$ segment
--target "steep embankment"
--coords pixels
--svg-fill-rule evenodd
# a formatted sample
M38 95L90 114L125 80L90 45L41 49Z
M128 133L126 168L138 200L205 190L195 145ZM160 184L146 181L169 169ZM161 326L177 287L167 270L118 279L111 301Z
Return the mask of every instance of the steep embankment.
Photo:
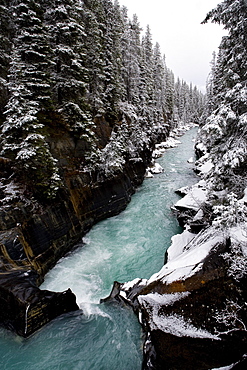
M5 192L9 192L10 199L5 199L6 203L1 209L1 258L2 262L0 279L1 283L1 321L21 334L27 336L55 316L65 311L77 308L74 297L71 297L73 304L63 299L71 296L71 291L59 296L50 292L41 292L37 287L46 272L79 241L84 234L95 222L118 213L125 208L136 188L143 180L146 168L150 162L153 144L152 140L164 137L159 134L151 140L148 146L139 153L139 158L126 160L122 168L115 173L100 179L97 178L98 172L94 173L84 170L78 170L69 166L63 166L63 187L55 201L45 205L28 199L17 182L11 182L5 188ZM57 158L64 163L63 158L69 157L70 162L76 158L71 156L71 145L72 137L69 142L56 140L52 144L58 147L63 155ZM77 155L76 160L80 160Z
M145 44L140 54L140 26L131 27L119 5L111 2L51 1L16 0L2 2L0 6L1 23L0 56L0 123L1 127L0 144L0 197L0 303L1 307L0 321L20 334L27 336L58 314L77 308L74 295L70 291L60 294L39 291L38 287L45 273L80 240L82 236L95 222L119 212L124 209L136 187L142 182L155 142L166 137L170 129L169 122L173 109L164 95L159 99L155 97L154 86L147 93L146 78L154 64L152 43ZM160 85L156 83L156 93L160 94L169 82L169 73L156 47L156 61L160 66ZM127 56L130 49L135 56L135 70L128 76ZM141 57L149 52L150 62L140 77ZM127 46L123 37L127 31L130 42Z

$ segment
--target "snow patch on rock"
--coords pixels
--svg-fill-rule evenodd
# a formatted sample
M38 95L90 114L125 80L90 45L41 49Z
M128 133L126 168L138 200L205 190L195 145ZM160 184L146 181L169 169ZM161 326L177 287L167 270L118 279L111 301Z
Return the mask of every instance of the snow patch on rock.
M191 293L187 292L184 292L182 293L165 294L161 295L157 293L153 293L142 296L140 295L138 298L139 303L148 310L149 314L149 325L151 330L155 330L158 329L176 336L181 337L185 336L195 338L206 338L211 339L220 340L219 336L213 335L209 332L205 330L199 329L192 325L189 321L185 321L183 317L177 314L169 315L162 314L159 309L163 306L167 306L171 305L177 301L182 299L186 297Z
M221 243L225 243L225 236L218 228L211 227L194 236L194 237L186 231L181 235L181 239L179 241L179 237L175 238L174 247L168 249L168 261L159 272L155 274L148 280L148 284L154 281L160 280L164 283L168 284L178 280L185 279L192 276L201 269L204 261L212 249ZM172 257L169 257L170 252Z
M207 198L208 192L207 188L206 187L206 183L203 179L197 183L198 184L193 185L185 196L176 203L174 207L177 208L184 208L191 209L197 211L199 211L200 207L204 204Z

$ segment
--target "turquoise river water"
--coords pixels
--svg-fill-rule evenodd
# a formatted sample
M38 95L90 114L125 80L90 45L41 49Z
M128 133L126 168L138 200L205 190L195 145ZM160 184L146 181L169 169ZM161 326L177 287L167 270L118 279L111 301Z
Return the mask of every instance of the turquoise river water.
M100 304L99 300L109 295L114 281L125 282L137 278L148 278L154 273L159 271L163 264L165 251L169 247L171 237L181 231L170 207L180 198L174 191L183 186L190 185L196 182L196 177L192 170L193 165L186 161L193 156L193 140L196 135L197 129L193 128L180 138L181 144L177 147L166 151L162 158L156 160L164 168L164 172L144 180L142 186L138 188L126 210L120 214L103 221L94 226L74 251L60 261L47 275L41 288L57 291L62 291L70 287L76 295L78 304L82 310L57 318L26 340L0 328L0 370L141 370L143 337L142 329L131 309L113 304Z

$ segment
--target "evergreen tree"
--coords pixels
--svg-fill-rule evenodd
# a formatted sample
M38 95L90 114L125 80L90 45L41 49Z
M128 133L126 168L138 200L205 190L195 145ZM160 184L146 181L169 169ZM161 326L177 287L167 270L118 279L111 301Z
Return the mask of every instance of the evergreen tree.
M165 58L164 57L165 75L165 122L168 123L168 122L171 124L172 119L175 106L175 102L174 104L175 99L174 80L174 76L173 72L169 69L167 67L165 62Z
M85 1L86 6L85 8L84 17L85 27L87 35L85 39L85 48L87 52L86 64L88 71L88 101L91 107L92 112L94 116L100 112L104 111L103 93L104 81L104 60L103 37L103 6L102 2L98 0L94 0L90 1Z
M86 38L85 27L83 22L84 14L84 9L79 0L54 1L50 2L45 15L46 26L50 37L50 42L53 47L53 53L52 58L54 67L51 74L53 95L52 96L53 103L62 117L61 122L65 123L67 129L71 130L79 138L84 137L85 141L90 142L91 138L92 120L87 103L86 92L88 81L88 71L86 67L86 50L84 46L84 42Z
M245 178L246 174L247 152L246 148L247 140L246 130L247 114L247 89L246 85L247 69L246 37L247 25L247 5L245 0L225 0L208 14L204 22L211 20L214 22L221 23L229 32L228 36L223 37L213 74L213 96L215 108L200 131L200 139L204 144L212 155L212 159L214 167L210 174L214 179L214 183L216 187L225 186L240 193L247 184Z
M152 37L151 32L149 26L147 26L145 35L143 36L142 41L141 55L140 64L140 85L139 89L140 97L140 114L144 123L150 127L153 122L153 112L154 92L153 69L153 48Z
M48 54L49 50L46 33L43 28L41 19L43 15L41 7L34 0L25 0L23 1L15 1L14 6L10 7L9 11L13 13L13 17L14 27L17 31L13 39L13 44L8 75L8 85L10 96L5 113L6 119L3 124L2 131L2 155L6 156L15 161L17 172L21 178L25 179L36 193L46 198L54 197L60 181L55 159L51 155L48 145L43 134L44 128L42 109L49 103L50 97L49 91L50 87L47 70L49 70L49 61Z
M103 107L109 120L113 120L116 119L118 103L122 94L121 68L122 66L120 43L121 44L121 16L118 4L113 7L111 0L102 0L102 4L98 8L98 21L100 25L100 29L102 34L101 45L102 68L102 95L101 99L103 103Z
M209 116L211 114L215 107L215 103L214 92L215 88L214 86L216 79L215 75L216 63L216 54L217 53L213 52L213 57L211 63L211 70L208 77L206 86L207 100L207 112Z
M229 32L228 36L223 37L220 47L217 63L214 69L214 80L216 84L216 88L214 93L216 101L218 104L225 98L225 94L237 84L247 80L247 71L246 67L247 63L247 56L245 51L247 46L246 35L247 31L246 16L246 9L247 5L245 0L225 0L209 13L205 19L204 23L210 20L213 22L223 24L225 29Z
M153 102L154 98L154 74L153 76L154 70L154 60L153 45L151 32L149 26L147 26L145 35L142 42L143 72L145 80L145 88L147 95L147 104L151 106Z
M206 102L205 100L205 96L199 91L197 87L192 85L193 84L188 85L185 81L181 80L178 78L175 84L174 105L174 120L177 122L188 123L192 122L196 123L200 123L203 116Z
M122 72L125 88L126 94L126 98L127 102L134 105L138 107L140 102L140 93L139 89L140 85L140 62L141 50L140 37L141 29L136 14L131 21L127 20L127 9L123 7L122 12L124 21L124 31L122 39L123 66Z
M11 39L13 32L11 23L11 19L8 10L8 5L7 1L2 1L0 7L0 125L4 119L3 111L8 99L7 80L7 76L9 67L10 57L10 53L12 44L11 43Z
M154 48L153 64L154 62L153 69L154 90L153 97L154 95L155 115L156 115L155 119L156 123L160 123L164 121L165 120L166 104L165 98L166 90L165 69L164 60L161 55L160 46L157 42Z
M43 0L39 2L35 0L2 0L0 8L1 17L0 56L0 93L1 154L13 161L18 178L29 185L33 192L44 198L55 198L60 182L59 173L60 165L55 161L58 156L57 150L52 143L56 131L65 133L75 145L80 147L81 153L75 161L78 167L86 166L87 159L91 158L92 162L105 156L112 148L124 161L138 156L138 150L143 151L158 135L162 136L172 125L175 98L174 93L180 95L176 106L178 121L187 120L193 115L191 109L199 102L199 97L193 98L194 91L189 91L190 97L184 98L183 89L187 90L187 84L182 85L177 93L174 89L174 75L166 66L158 44L153 46L152 35L148 26L141 41L141 29L136 15L129 21L126 7L120 8L118 0ZM116 139L120 142L120 146L115 143ZM102 131L104 137L101 141ZM108 150L103 150L106 145Z

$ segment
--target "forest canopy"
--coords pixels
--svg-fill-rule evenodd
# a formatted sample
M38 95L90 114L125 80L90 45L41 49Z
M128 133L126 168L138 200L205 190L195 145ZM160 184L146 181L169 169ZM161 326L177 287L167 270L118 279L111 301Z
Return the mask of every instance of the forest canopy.
M167 66L158 43L153 43L150 27L143 33L136 14L129 20L126 7L120 7L117 1L105 0L82 1L78 0L11 0L1 1L0 10L1 21L0 56L0 92L1 156L14 163L14 172L19 180L28 184L33 192L45 199L54 198L62 183L61 174L57 156L52 147L52 139L57 132L67 132L76 140L82 142L81 147L82 158L77 166L97 166L100 170L100 163L110 163L106 170L108 174L120 167L127 157L136 156L136 152L149 141L149 137L160 131L167 132L180 122L199 122L204 110L205 97L197 88L179 79L175 82L173 73ZM103 132L99 127L99 121L106 121L108 129ZM111 156L116 159L111 166Z

